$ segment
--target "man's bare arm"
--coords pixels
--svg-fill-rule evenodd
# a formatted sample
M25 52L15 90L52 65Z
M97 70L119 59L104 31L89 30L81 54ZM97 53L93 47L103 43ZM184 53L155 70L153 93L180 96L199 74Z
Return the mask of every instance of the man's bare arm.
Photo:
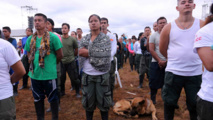
M57 63L59 63L63 57L63 55L62 48L61 48L56 51Z
M81 48L79 51L79 56L85 57L89 57L89 53L88 49L84 48Z
M168 24L163 28L161 32L160 37L159 49L162 55L166 58L167 58L167 53L169 42L169 36L171 28L171 23Z
M19 59L19 61L12 65L11 67L14 72L11 76L11 83L14 83L20 80L26 73L25 69L21 61Z
M203 63L205 67L208 71L213 72L213 52L210 47L204 47L200 48L197 48L197 51L199 56Z

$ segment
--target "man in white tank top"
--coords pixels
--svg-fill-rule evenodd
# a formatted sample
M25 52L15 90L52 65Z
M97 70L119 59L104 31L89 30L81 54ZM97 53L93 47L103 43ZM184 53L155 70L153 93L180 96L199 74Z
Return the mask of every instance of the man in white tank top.
M177 104L182 88L184 87L186 95L186 101L187 107L189 111L191 120L197 120L196 105L196 95L200 88L201 80L202 68L202 64L200 59L198 55L193 52L193 46L196 32L199 30L203 23L203 21L197 19L192 16L192 13L195 8L194 0L177 0L177 6L176 8L179 13L179 17L174 21L165 26L162 31L160 37L160 43L159 47L161 54L167 58L167 64L165 76L164 85L162 89L162 96L164 103L164 116L165 120L172 120L174 117L174 110L178 108Z

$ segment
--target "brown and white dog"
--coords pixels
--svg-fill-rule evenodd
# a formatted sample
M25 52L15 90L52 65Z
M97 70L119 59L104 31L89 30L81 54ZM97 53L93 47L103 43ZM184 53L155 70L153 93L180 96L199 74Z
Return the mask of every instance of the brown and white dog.
M131 103L130 102L132 101L128 101L124 99L121 100L116 102L114 106L113 107L113 112L117 114L118 115L120 115L126 117L130 117L131 107Z
M152 120L158 120L156 116L156 109L152 101L149 99L145 97L137 97L133 99L131 105L131 113L130 111L131 116L135 117L136 118L137 118L141 115L151 114L152 116Z
M156 116L156 109L154 105L151 100L145 97L137 97L133 99L130 101L126 101L128 100L123 99L117 102L116 103L113 108L113 112L117 114L117 115L121 115L125 117L128 117L137 118L141 115L151 114L152 116L152 120L158 120Z

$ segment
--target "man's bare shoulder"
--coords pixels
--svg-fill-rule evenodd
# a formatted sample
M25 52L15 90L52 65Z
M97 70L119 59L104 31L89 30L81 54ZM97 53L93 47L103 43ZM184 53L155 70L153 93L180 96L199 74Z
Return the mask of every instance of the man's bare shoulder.
M205 22L206 21L200 20L200 28L202 28L204 26Z
M171 23L168 23L167 26L166 24L162 30L161 35L162 33L165 34L169 34L171 29Z

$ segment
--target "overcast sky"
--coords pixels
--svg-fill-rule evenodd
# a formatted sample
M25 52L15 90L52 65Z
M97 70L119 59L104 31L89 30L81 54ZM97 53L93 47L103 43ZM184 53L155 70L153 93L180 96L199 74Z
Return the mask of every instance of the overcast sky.
M143 32L144 26L150 26L152 29L152 24L161 16L165 16L169 22L173 21L174 19L178 17L178 13L176 10L177 0L0 0L0 7L1 8L0 15L0 28L2 29L3 26L9 26L13 29L25 29L27 26L27 16L28 14L25 8L21 9L21 6L31 6L37 9L37 11L32 11L31 15L36 12L44 13L48 17L53 19L55 23L55 27L61 27L61 24L65 22L70 24L71 28L71 31L75 31L79 27L83 29L84 35L89 31L88 21L88 17L92 14L97 14L101 17L105 17L109 19L109 30L113 33L118 33L120 37L121 33L126 33L130 37L135 34L137 37L139 32ZM196 6L195 11L194 9L193 15L197 18L201 18L202 14L202 5L204 2L204 0L195 0Z

